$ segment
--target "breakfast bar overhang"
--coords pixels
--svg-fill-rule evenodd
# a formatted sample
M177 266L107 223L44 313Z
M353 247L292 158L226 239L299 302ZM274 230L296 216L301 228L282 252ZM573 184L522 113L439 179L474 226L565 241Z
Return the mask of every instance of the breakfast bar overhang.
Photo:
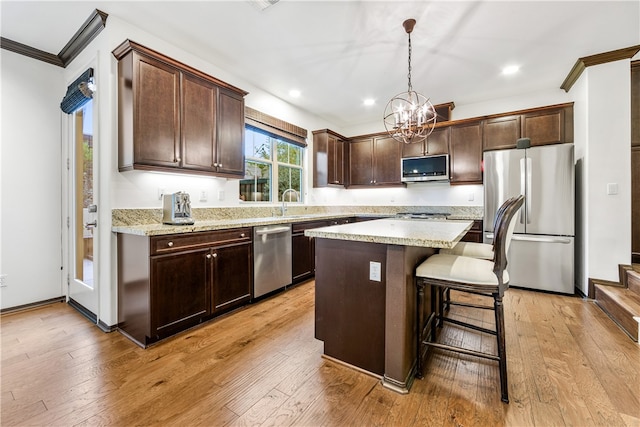
M315 337L324 342L324 356L380 377L384 386L401 393L408 393L415 373L416 357L416 293L414 285L414 267L440 248L452 248L473 225L469 220L438 220L380 219L376 220L306 230L305 235L315 238L316 266Z

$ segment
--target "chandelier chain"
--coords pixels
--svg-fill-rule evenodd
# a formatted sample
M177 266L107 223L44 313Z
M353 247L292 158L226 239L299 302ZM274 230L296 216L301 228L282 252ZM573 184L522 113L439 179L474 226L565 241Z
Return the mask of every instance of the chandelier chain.
M412 71L411 64L411 56L412 52L411 39L411 35L412 34L408 33L408 92L412 92L411 73L411 69Z

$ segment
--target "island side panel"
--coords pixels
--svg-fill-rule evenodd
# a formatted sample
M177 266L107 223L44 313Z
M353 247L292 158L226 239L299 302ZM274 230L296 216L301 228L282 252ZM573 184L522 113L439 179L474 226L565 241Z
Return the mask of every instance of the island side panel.
M315 315L316 319L316 338L324 341L324 354L378 375L383 375L385 367L385 320L386 245L382 244L316 238L316 275L315 279L316 293ZM380 281L370 280L370 262L380 263Z
M385 372L382 385L402 393L407 393L411 386L415 371L417 348L416 332L417 296L414 279L414 274L416 266L437 250L430 248L393 245L387 245L386 295L385 332L386 339L385 352ZM427 301L426 308L431 304Z

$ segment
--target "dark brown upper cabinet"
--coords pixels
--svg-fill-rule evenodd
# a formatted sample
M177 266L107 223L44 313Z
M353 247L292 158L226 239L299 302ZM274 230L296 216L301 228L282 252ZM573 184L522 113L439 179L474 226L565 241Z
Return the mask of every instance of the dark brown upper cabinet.
M456 124L451 127L450 156L450 184L482 184L483 179L482 168L482 121L473 121Z
M436 127L424 142L413 144L403 144L402 153L402 157L416 157L441 154L449 154L450 127L448 126Z
M500 115L486 117L483 126L483 147L484 151L516 148L516 141L520 138L529 138L532 146L536 146L563 143L573 142L573 104L563 104L526 110Z
M361 187L388 186L403 185L401 181L401 175L400 164L402 149L402 144L386 134L360 137L352 139L349 143L349 187Z
M483 126L483 150L489 150L508 149L516 147L516 142L521 136L521 115L510 115L501 117L485 119Z
M314 187L326 187L330 185L334 185L345 186L345 164L347 160L345 145L346 138L328 129L313 131L313 163L314 167L313 184Z
M545 110L533 111L523 114L522 121L522 133L523 137L530 138L532 146L535 146L573 142L573 106Z
M127 40L112 52L118 61L119 171L135 169L189 173L241 178L244 174L244 96L248 93L157 52L131 41Z

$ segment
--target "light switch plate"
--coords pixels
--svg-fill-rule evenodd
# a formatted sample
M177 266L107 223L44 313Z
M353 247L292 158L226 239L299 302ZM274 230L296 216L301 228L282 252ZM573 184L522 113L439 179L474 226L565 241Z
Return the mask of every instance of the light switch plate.
M369 280L374 281L380 282L381 280L381 263L379 262L375 262L371 261L370 264L370 269Z
M616 183L608 183L607 186L607 195L617 195L619 190L618 189L618 184Z

